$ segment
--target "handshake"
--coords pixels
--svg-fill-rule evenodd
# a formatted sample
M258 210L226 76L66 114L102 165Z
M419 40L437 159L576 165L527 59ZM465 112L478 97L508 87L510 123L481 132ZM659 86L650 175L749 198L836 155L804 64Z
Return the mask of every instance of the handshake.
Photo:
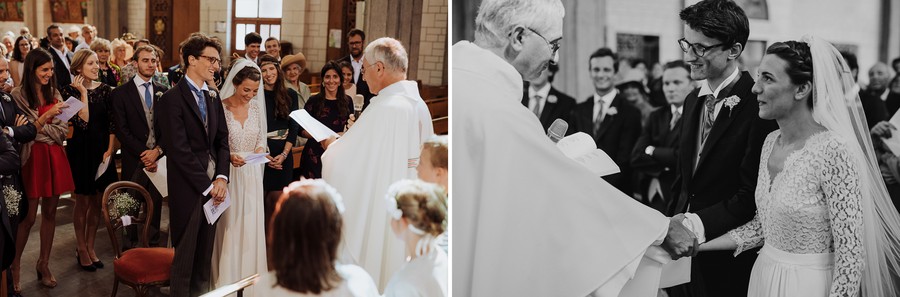
M699 245L699 240L696 234L682 223L686 218L684 214L679 214L670 218L670 220L667 234L663 242L660 246L670 255L673 260L676 260L682 257L692 257L697 255L700 250Z

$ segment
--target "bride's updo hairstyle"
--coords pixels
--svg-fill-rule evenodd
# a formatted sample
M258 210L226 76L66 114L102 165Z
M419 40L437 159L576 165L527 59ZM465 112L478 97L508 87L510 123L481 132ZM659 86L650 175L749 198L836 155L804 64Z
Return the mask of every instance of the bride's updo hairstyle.
M798 85L806 83L812 84L813 74L813 66L811 52L808 44L804 42L794 41L786 41L784 42L777 42L773 44L767 49L766 54L774 55L783 60L787 63L785 71L793 84ZM807 102L808 108L813 109L813 101L811 97Z
M232 84L236 87L242 84L244 80L249 79L255 82L259 82L261 78L260 71L253 67L245 67L237 72L232 80Z

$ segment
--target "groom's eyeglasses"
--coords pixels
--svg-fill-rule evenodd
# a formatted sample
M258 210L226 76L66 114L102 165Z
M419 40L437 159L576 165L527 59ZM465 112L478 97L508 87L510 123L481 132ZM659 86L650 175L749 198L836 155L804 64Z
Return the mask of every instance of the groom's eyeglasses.
M531 28L526 28L534 33L540 37L547 42L550 48L551 52L551 57L555 57L557 53L561 46L560 42L561 38L556 39L551 42L535 30Z
M687 40L683 38L678 41L679 45L683 52L686 53L690 50L692 50L694 55L698 57L702 57L706 54L712 49L721 46L725 45L725 43L721 43L713 45L707 46L697 43L693 44L687 41Z

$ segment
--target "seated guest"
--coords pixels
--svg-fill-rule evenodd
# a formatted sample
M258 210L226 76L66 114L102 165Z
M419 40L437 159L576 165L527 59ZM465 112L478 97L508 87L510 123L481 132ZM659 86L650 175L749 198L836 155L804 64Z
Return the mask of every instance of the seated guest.
M658 210L663 213L667 212L669 199L673 196L671 190L677 172L676 165L678 145L680 140L681 118L685 97L696 87L690 78L690 67L681 60L677 60L666 64L662 80L664 93L668 104L651 113L641 135L636 142L632 154L631 165L639 177L637 193L642 197L641 202Z
M444 250L438 247L436 237L444 232L446 225L447 206L446 201L446 193L437 185L417 180L401 180L396 182L389 188L387 196L387 210L390 215L390 226L395 236L404 242L407 263L397 272L392 276L385 289L385 297L440 296L448 296L448 276L449 264L448 257Z
M269 254L278 255L277 260L271 263L271 271L264 273L256 286L260 286L261 296L380 296L372 279L367 272L357 265L338 263L338 249L341 244L343 229L342 213L344 208L340 196L337 191L322 180L304 180L290 184L281 194L273 215L268 237Z

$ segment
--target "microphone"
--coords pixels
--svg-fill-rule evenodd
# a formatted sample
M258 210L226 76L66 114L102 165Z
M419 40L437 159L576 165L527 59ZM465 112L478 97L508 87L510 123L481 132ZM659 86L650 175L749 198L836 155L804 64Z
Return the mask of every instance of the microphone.
M556 143L564 137L568 129L568 123L564 120L560 119L556 119L551 125L548 129L547 134L550 139L555 143Z
M364 105L364 99L363 95L359 94L355 94L352 98L354 110L354 116L358 121L361 112Z

